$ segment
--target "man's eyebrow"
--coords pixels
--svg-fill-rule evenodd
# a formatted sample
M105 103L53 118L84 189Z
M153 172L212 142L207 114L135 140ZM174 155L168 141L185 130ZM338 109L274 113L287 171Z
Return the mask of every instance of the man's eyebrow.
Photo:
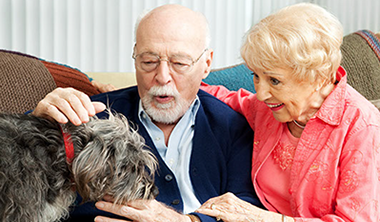
M183 52L177 52L179 53L174 53L169 56L173 57L171 56L182 57L186 57L190 58L192 57L188 54Z
M192 59L190 58L192 58L189 54L180 52L178 53L174 53L168 56L169 57L184 57ZM160 55L157 53L150 51L146 51L139 54L149 54L161 57L163 55Z

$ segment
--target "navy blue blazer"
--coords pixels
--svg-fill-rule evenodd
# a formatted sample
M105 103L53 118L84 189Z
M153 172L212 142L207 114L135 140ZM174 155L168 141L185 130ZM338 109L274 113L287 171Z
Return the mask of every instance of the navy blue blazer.
M227 192L231 192L240 198L253 204L262 207L255 193L251 180L251 164L253 141L253 132L244 117L234 111L225 104L213 96L201 90L197 93L201 103L196 117L194 129L193 147L190 162L190 177L194 189L195 195L202 204L210 198L221 195ZM156 199L180 212L183 210L183 204L179 189L174 175L165 163L157 151L151 138L138 117L138 110L139 98L137 87L132 87L90 97L94 101L100 101L104 103L114 111L121 113L136 125L140 134L144 137L148 146L158 159L159 165L159 169L155 176L155 183L159 190L159 194ZM89 216L89 221L93 219L96 215L110 215L95 209L93 203L89 203L76 207L71 215L71 221L80 221L73 218L78 218L82 221ZM202 221L215 221L215 218L200 214L197 214ZM107 115L105 111L97 115L100 117Z

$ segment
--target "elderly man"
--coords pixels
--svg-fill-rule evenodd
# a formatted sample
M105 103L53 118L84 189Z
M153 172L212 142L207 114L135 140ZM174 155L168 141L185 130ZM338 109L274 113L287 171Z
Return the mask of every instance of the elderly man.
M240 198L256 205L260 204L252 187L250 175L253 134L245 119L211 95L199 90L200 82L209 74L214 52L209 47L209 31L207 22L204 16L180 5L164 5L149 12L138 23L136 31L136 42L133 55L136 70L137 86L94 96L91 100L82 93L72 89L57 89L39 103L32 114L52 118L62 123L70 121L77 125L87 121L89 117L103 110L106 104L112 109L123 114L137 125L139 132L158 159L159 169L155 176L155 182L160 192L155 200L140 200L131 202L124 206L118 205L114 206L108 202L99 202L95 205L98 209L110 212L134 221L214 221L218 219L193 212L203 203L212 197L231 192ZM96 221L117 221L100 215L109 215L102 211L97 211L90 203L76 208L72 214L72 220L79 218L84 222L88 215L92 222L97 215ZM107 115L103 112L97 115Z

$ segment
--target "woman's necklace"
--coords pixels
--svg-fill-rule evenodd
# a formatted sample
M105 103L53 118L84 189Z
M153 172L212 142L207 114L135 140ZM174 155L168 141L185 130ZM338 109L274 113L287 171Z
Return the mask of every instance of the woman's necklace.
M295 120L292 121L296 124L295 125L302 129L306 128L305 127L305 125L302 125Z

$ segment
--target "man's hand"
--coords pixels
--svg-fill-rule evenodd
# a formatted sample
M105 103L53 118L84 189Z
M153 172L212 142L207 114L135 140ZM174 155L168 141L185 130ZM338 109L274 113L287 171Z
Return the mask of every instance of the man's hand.
M103 111L106 107L103 103L97 102L91 102L90 98L84 93L72 88L57 88L46 96L45 98L38 103L32 114L36 116L55 120L60 123L66 123L70 121L75 125L79 125L85 123L89 121L89 116L93 116L97 113Z
M102 93L108 92L116 90L116 87L114 85L110 84L104 84L95 80L92 80L91 82L94 87L99 91Z
M116 205L110 202L101 201L96 203L96 207L101 210L105 211L121 216L125 217L133 221L138 222L167 222L171 221L180 222L191 222L190 218L171 209L155 200L137 200L129 202L125 205ZM124 222L128 220L113 219L99 216L95 218L95 222Z

